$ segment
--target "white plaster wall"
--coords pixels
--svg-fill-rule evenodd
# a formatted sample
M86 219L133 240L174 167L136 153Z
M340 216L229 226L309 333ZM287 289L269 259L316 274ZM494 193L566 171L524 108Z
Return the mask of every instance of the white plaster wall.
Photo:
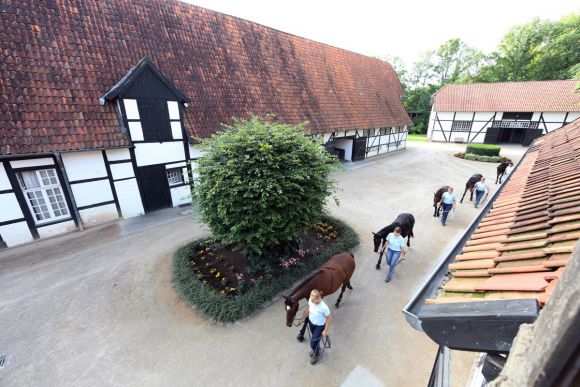
M24 216L21 210L15 194L13 193L0 194L0 222L8 221L25 217Z
M117 149L110 149L106 150L107 157L109 161L130 160L130 154L129 149L125 148L119 148Z
M474 113L475 112L456 112L455 116L455 120L467 121L471 121L473 119Z
M117 182L114 183L123 218L128 218L141 215L145 213L142 203L136 179L130 179Z
M435 125L435 112L433 111L431 111L428 125L427 138L428 140L432 140L432 137L433 129Z
M180 119L178 102L176 101L167 101L168 106L169 116L171 120L176 120Z
M474 137L474 135L473 133L470 142L477 143L483 143L485 138L486 131L485 130L481 132L481 133Z
M178 121L174 121L170 123L171 127L172 135L173 139L181 139L184 137L182 136L181 123Z
M9 248L16 245L30 242L34 240L26 222L24 220L23 222L15 223L7 225L0 226L0 233L3 239L6 243Z
M6 190L13 189L11 186L10 182L6 173L4 167L3 163L0 163L0 190Z
M352 161L352 157L353 139L337 139L334 146L335 148L344 149L345 151L345 160L350 161Z
M113 200L113 197L108 179L91 182L70 185L77 205L77 207L81 207L94 204Z
M330 139L333 133L333 132L329 133L323 133L323 143L327 143Z
M54 162L52 158L38 158L36 159L16 160L10 161L11 166L14 168L22 168L39 166L43 166L48 165L46 166L54 165Z
M541 112L534 112L532 116L531 122L532 121L539 121L541 116Z
M137 164L138 166L142 166L165 163L175 162L185 160L184 148L182 142L167 142L163 143L143 143L135 144L135 152Z
M199 145L189 145L189 148L190 158L193 159L199 158L203 156L203 153L200 148Z
M73 220L69 221L55 224L48 226L40 227L37 229L40 239L45 238L63 234L71 232L76 231L76 227Z
M132 121L128 123L130 135L132 140L135 141L143 141L144 139L142 127L140 122Z
M138 110L137 101L133 99L124 99L123 101L125 109L127 119L140 119Z
M548 132L550 132L563 126L563 124L561 123L546 123L546 128ZM543 126L544 125L540 124L540 128L543 128Z
M348 130L350 131L346 131L346 136L355 136L356 134L356 130Z
M580 118L580 112L570 112L566 120L567 123L571 122L579 118Z
M445 141L445 137L443 135L440 131L435 131L432 133L432 137L431 140L434 141Z
M107 173L103 157L101 151L90 151L88 152L80 152L66 153L62 154L62 158L67 174L68 179L70 182L100 177L106 177Z
M190 193L189 186L182 186L180 187L170 188L173 206L177 206L183 204L191 203Z
M563 123L566 113L562 112L544 112L543 114L543 118L545 122L552 122Z
M454 114L456 112L437 112L437 116L439 120L453 120Z
M126 178L133 177L135 176L132 163L130 162L126 162L128 163L112 164L110 165L111 171L112 176L114 180L122 179Z
M475 112L475 121L488 121L494 116L494 112Z
M89 227L92 226L109 221L112 221L118 219L118 215L115 204L110 204L83 210L79 211L79 214L82 222L85 227Z
M180 162L178 163L166 164L166 169L171 169L180 167L184 167L186 166L186 162Z

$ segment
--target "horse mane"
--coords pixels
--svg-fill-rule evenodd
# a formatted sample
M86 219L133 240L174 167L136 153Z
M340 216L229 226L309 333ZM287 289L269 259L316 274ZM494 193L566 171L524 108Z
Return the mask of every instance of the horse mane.
M323 270L319 269L315 271L314 271L311 273L305 278L296 286L294 288L290 294L289 297L292 297L294 294L311 280Z
M386 237L390 231L391 233L397 226L401 227L401 224L398 222L396 221L386 226L385 227L376 233L376 235L378 235L383 238L387 238Z

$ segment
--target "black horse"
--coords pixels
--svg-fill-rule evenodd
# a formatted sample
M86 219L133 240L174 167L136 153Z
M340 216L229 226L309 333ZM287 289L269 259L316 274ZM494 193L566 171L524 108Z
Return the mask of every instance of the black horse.
M407 246L410 247L410 238L414 236L413 232L413 228L415 223L415 219L413 215L409 213L403 213L398 215L394 222L387 226L382 229L376 233L373 232L374 252L378 252L381 243L385 243L386 238L389 233L393 232L396 227L401 227L401 234L403 238L408 237L407 242ZM380 264L382 257L380 253L378 262L376 266L377 270L380 269Z
M513 163L510 161L506 162L503 162L498 165L497 169L497 173L496 180L495 184L502 183L502 179L508 166L509 165Z
M466 183L465 190L463 195L460 201L460 203L462 203L466 193L469 189L470 193L470 201L473 201L473 193L475 186L476 183L480 181L483 176L483 175L479 174L475 174L470 177Z
M434 194L433 202L434 212L433 217L438 217L440 216L441 206L441 200L444 193L448 191L449 187L450 186L443 186L437 190Z

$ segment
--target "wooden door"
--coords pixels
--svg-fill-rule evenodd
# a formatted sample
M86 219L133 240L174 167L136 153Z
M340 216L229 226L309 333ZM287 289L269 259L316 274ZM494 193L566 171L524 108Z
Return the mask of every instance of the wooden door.
M498 141L501 130L501 128L493 128L489 127L491 128L487 128L485 137L484 142L486 144L496 144Z
M366 149L367 137L361 137L353 139L352 161L357 161L364 160L366 156Z
M143 167L139 168L139 179L142 186L144 201L143 205L147 213L153 211L165 208L172 207L172 202L166 173L166 169L164 165Z

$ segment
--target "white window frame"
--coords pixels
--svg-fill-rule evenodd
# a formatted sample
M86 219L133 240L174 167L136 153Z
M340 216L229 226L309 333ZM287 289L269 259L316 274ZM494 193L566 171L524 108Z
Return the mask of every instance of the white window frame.
M43 168L41 169L22 171L17 173L19 184L36 225L39 225L63 219L67 219L71 217L70 210L68 206L64 192L59 180L57 172L54 168ZM32 188L27 188L22 177L21 173L34 173L40 184L40 187ZM41 199L45 202L37 206L40 212L36 212L31 198L28 196L29 192L33 195L37 202ZM50 199L51 196L56 198L56 203L59 208L55 209ZM64 212L60 215L56 215L55 211ZM48 193L49 189L53 191L53 196ZM42 176L42 172L46 172L46 176ZM44 219L38 219L39 214ZM60 195L60 201L57 195ZM43 205L46 209L46 211L42 207Z
M182 184L185 184L182 168L172 168L166 170L166 174L168 182L168 183L170 187ZM172 182L171 177L170 175L174 173L177 173L177 177L178 175L180 179L180 181Z
M471 131L473 122L472 121L460 120L453 120L451 130L455 132L469 132Z

